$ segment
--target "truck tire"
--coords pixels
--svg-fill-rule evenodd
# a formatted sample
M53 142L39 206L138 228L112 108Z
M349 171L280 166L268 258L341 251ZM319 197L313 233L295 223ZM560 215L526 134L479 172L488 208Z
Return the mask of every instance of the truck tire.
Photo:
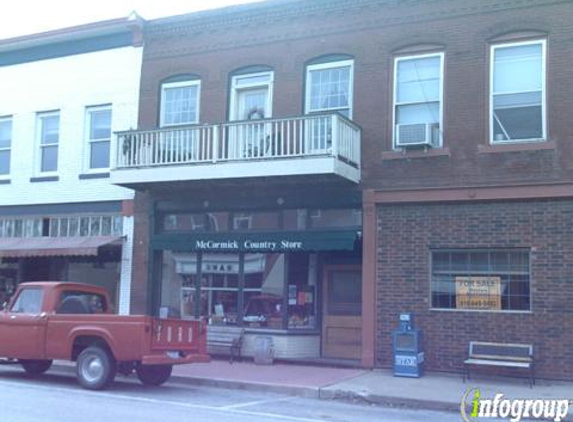
M137 375L139 379L144 385L153 386L159 386L165 383L170 378L172 371L172 365L138 365L136 369Z
M40 375L44 373L49 370L52 364L52 360L19 360L19 362L27 374L33 375L35 376Z
M115 360L107 350L97 346L90 346L83 350L78 356L76 366L76 377L81 386L87 389L94 390L98 390L105 389L114 380L117 370Z

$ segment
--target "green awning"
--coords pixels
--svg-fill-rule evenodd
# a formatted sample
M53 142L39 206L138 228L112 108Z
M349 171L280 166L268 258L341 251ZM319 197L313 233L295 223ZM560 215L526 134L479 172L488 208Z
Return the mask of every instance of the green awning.
M181 252L197 251L216 252L262 252L329 251L343 250L347 251L354 250L359 240L358 232L354 230L347 230L343 231L315 231L293 232L241 233L213 233L178 235L157 235L152 238L152 247L156 250L169 250Z

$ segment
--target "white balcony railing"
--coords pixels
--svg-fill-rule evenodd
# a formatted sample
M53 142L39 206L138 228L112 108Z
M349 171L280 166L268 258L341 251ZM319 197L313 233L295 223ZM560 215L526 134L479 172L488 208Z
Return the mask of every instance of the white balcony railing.
M115 161L111 163L114 170L187 164L188 165L224 162L272 160L281 159L326 156L333 157L359 170L361 161L360 152L361 131L359 127L340 114L322 114L291 118L232 122L219 125L190 126L143 131L117 132Z

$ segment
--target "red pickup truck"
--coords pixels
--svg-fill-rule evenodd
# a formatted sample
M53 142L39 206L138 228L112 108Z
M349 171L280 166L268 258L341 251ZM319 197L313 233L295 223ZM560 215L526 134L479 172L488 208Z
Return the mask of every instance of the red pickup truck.
M169 379L173 365L195 362L208 362L210 359L206 351L206 327L203 321L191 321L176 319L160 319L147 316L123 316L112 314L106 289L90 285L66 282L32 282L21 284L5 310L0 313L0 357L4 359L4 363L20 363L27 373L38 375L47 371L55 359L76 361L76 378L84 388L96 390L105 388L113 381L117 372L128 374L135 372L142 383L148 385L161 385Z

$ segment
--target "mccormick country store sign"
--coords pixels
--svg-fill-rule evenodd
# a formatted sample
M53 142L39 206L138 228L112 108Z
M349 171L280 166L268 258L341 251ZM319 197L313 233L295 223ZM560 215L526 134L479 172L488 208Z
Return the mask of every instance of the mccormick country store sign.
M501 281L500 277L455 277L456 293L456 309L482 310L501 310Z
M244 252L249 253L256 252L273 253L305 251L353 250L359 238L355 230L339 231L322 231L247 233L238 233L234 234L222 233L187 235L155 235L152 240L152 245L155 250L161 249L179 252L189 252L196 251L230 253Z

